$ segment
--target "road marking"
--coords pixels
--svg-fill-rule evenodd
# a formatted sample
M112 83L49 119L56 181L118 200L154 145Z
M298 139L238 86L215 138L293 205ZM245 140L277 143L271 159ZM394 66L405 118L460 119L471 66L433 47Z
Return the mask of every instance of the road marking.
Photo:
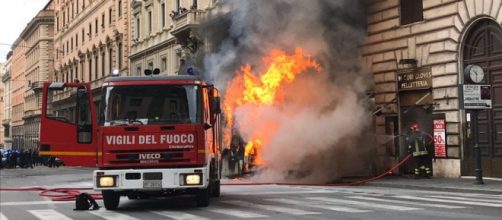
M110 211L104 209L104 208L101 208L101 209L88 212L99 217L103 218L107 220L140 220L138 219L133 217L125 214L122 214L116 211Z
M252 218L269 217L269 216L256 213L249 212L236 210L235 209L225 208L213 208L213 206L206 210L212 212L213 212L221 214L228 215L240 218Z
M320 214L322 214L318 212L314 212L297 209L283 207L271 205L258 204L244 201L236 200L231 200L227 201L221 201L224 203L232 204L234 205L243 206L247 208L268 210L274 212L287 213L293 215L303 215Z
M479 202L493 203L498 204L502 204L501 200L482 199L476 198L469 198L453 196L438 196L434 195L432 196L427 196L429 197L445 199L463 200Z
M393 196L396 198L408 199L413 200L429 201L434 202L453 203L459 204L463 204L481 206L498 207L502 207L502 204L500 205L488 203L478 202L461 201L448 199L441 199L429 198L425 198L413 196Z
M151 211L152 213L160 215L176 220L207 220L208 218L187 213L178 211Z
M41 210L28 210L30 213L40 219L55 220L72 220L72 219L52 209L45 209Z
M280 192L276 191L265 191L257 192L251 191L231 192L232 195L272 195L291 194L318 194L335 193L335 191L321 190L317 190L315 191L284 191Z
M56 204L71 203L75 203L75 201L52 201L46 200L48 201L32 201L14 202L6 202L0 203L0 206L9 206L26 205L37 205L52 204Z
M0 220L8 220L8 219L4 214L0 212Z
M466 208L462 206L457 206L438 204L427 204L423 203L406 201L400 200L395 200L376 198L372 197L354 196L350 196L352 197L347 197L349 198L366 200L383 202L387 202L405 204L414 205L430 207L443 208L448 208L452 209L459 208Z
M338 204L346 204L363 206L373 208L377 208L393 210L401 211L418 210L422 208L417 208L401 206L392 205L376 204L367 202L363 202L351 200L345 200L337 198L317 197L310 197L306 199L321 201Z
M365 210L352 208L348 207L338 206L329 205L315 204L310 204L296 200L286 199L282 199L278 198L280 199L267 199L265 200L276 202L294 205L310 207L319 209L323 209L341 212L354 213L362 213L371 212L371 210Z

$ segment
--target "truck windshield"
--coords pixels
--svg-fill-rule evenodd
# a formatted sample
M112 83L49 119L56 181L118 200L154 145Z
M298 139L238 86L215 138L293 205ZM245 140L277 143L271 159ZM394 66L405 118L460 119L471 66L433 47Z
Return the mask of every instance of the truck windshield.
M170 124L187 124L198 123L201 121L200 96L199 86L193 85L147 85L143 86L109 86L104 89L104 97L101 101L100 110L100 125L105 126L115 126L135 124L137 125Z

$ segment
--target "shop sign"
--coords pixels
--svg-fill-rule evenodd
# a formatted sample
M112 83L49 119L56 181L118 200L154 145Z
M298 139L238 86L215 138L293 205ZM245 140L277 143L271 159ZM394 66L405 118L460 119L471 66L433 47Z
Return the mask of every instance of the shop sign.
M463 85L459 88L461 88L461 94L464 96L461 100L461 107L464 109L492 109L491 89L491 85Z
M417 90L424 89L428 89L432 87L432 75L430 67L423 67L421 68L403 69L397 71L397 75L398 91Z
M434 156L437 158L446 158L446 126L445 119L434 119L433 122L433 127L434 147Z

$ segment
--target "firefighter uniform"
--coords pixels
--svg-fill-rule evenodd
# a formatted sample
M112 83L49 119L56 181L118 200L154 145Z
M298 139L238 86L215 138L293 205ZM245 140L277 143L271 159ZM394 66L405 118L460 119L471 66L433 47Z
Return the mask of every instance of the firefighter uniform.
M416 167L414 170L414 174L418 177L422 176L427 177L431 177L431 170L428 165L428 153L427 146L430 141L425 133L420 131L418 125L413 125L410 127L411 131L407 138L409 152L412 154L416 161Z

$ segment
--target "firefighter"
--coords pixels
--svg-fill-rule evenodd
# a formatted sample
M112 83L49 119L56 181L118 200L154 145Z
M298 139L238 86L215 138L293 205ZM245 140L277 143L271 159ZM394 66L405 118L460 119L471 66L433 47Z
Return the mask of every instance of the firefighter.
M427 151L428 145L432 142L432 138L424 132L420 131L419 125L415 123L410 126L410 132L407 138L408 148L409 152L414 156L416 162L416 166L414 170L414 173L417 178L422 177L430 178L431 174L431 170L428 164L428 149Z

